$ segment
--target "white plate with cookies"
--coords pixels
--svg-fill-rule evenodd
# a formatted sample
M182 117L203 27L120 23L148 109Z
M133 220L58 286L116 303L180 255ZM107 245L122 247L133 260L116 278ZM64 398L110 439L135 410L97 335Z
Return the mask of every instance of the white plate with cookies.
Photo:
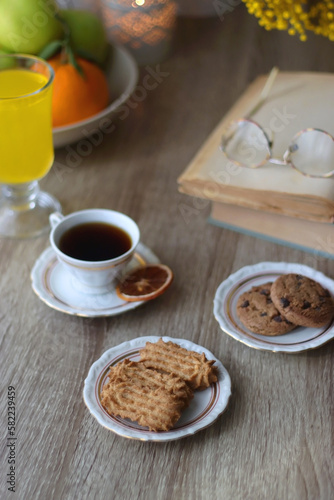
M102 426L123 437L145 441L158 441L163 442L175 440L194 434L214 423L227 407L231 394L231 380L227 371L220 361L209 351L203 347L184 339L177 339L168 337L160 337L151 336L147 337L141 337L125 342L106 351L91 367L85 381L83 393L84 400L90 412ZM109 414L101 403L101 395L103 388L108 381L108 375L110 368L122 363L125 359L136 362L140 360L140 350L145 348L147 342L153 343L158 342L160 338L165 342L173 342L183 348L200 354L204 353L206 360L213 360L218 379L204 390L194 391L194 396L189 405L182 413L180 418L171 430L154 432L134 421L114 415Z
M252 348L275 352L294 353L316 348L330 341L334 336L334 321L333 317L326 325L318 328L299 326L282 335L263 335L250 330L240 319L237 308L239 298L254 287L273 282L283 274L298 274L316 281L334 297L334 281L320 272L308 266L296 263L274 262L262 262L255 265L243 267L222 282L217 289L214 300L214 315L222 330L230 336Z

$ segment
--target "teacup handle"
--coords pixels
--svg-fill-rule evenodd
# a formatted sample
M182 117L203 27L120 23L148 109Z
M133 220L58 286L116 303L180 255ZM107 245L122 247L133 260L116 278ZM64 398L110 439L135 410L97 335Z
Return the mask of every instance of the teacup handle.
M49 219L51 227L54 228L60 221L64 219L64 216L59 212L55 212L51 214L50 213Z

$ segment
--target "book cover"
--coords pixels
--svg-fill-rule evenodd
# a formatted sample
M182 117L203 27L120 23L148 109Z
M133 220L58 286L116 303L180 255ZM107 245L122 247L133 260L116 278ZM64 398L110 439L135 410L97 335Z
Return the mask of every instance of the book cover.
M312 253L318 256L334 259L334 224L326 223L320 223L308 220L304 220L283 215L255 210L243 207L213 202L209 222L216 225L235 231L257 237L294 248Z

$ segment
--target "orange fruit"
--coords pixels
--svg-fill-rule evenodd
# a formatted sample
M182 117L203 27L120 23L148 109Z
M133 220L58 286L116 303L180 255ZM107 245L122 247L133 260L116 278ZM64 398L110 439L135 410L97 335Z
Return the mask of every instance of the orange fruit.
M136 269L124 277L121 282L117 285L116 290L118 296L122 299L129 302L138 301L145 301L153 299L162 294L171 284L173 280L173 273L168 266L161 264L143 266Z
M76 58L78 65L82 68L83 75L70 63L62 60L62 55L58 54L48 61L55 71L52 106L53 127L57 127L71 124L83 120L92 116L103 110L109 104L109 96L108 83L105 74L97 65L82 58Z

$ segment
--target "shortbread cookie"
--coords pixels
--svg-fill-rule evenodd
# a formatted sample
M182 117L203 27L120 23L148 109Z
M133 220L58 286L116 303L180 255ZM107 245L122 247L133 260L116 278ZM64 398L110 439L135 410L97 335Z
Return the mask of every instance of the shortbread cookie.
M109 414L136 421L140 425L147 427L152 431L169 431L179 419L183 410L188 406L193 396L193 392L182 379L172 374L162 373L146 368L142 362L137 362L126 360L111 368L108 374L108 381L103 387L101 394L101 404Z
M170 341L165 342L161 339L156 343L147 342L145 348L140 350L140 357L146 367L161 371L174 374L186 381L193 390L202 390L210 386L210 384L217 381L216 367L212 366L215 362L212 360L207 360L204 353L200 354L194 351L190 351Z
M252 287L249 291L244 292L239 298L237 304L237 313L240 320L248 329L255 333L268 336L278 336L289 332L297 326L280 313L273 303L270 295L272 283L271 282Z
M317 282L305 276L298 274L287 274L281 276L272 284L271 297L278 310L290 321L302 326L309 327L320 327L325 325L333 318L334 312L334 302L328 290L324 288Z

